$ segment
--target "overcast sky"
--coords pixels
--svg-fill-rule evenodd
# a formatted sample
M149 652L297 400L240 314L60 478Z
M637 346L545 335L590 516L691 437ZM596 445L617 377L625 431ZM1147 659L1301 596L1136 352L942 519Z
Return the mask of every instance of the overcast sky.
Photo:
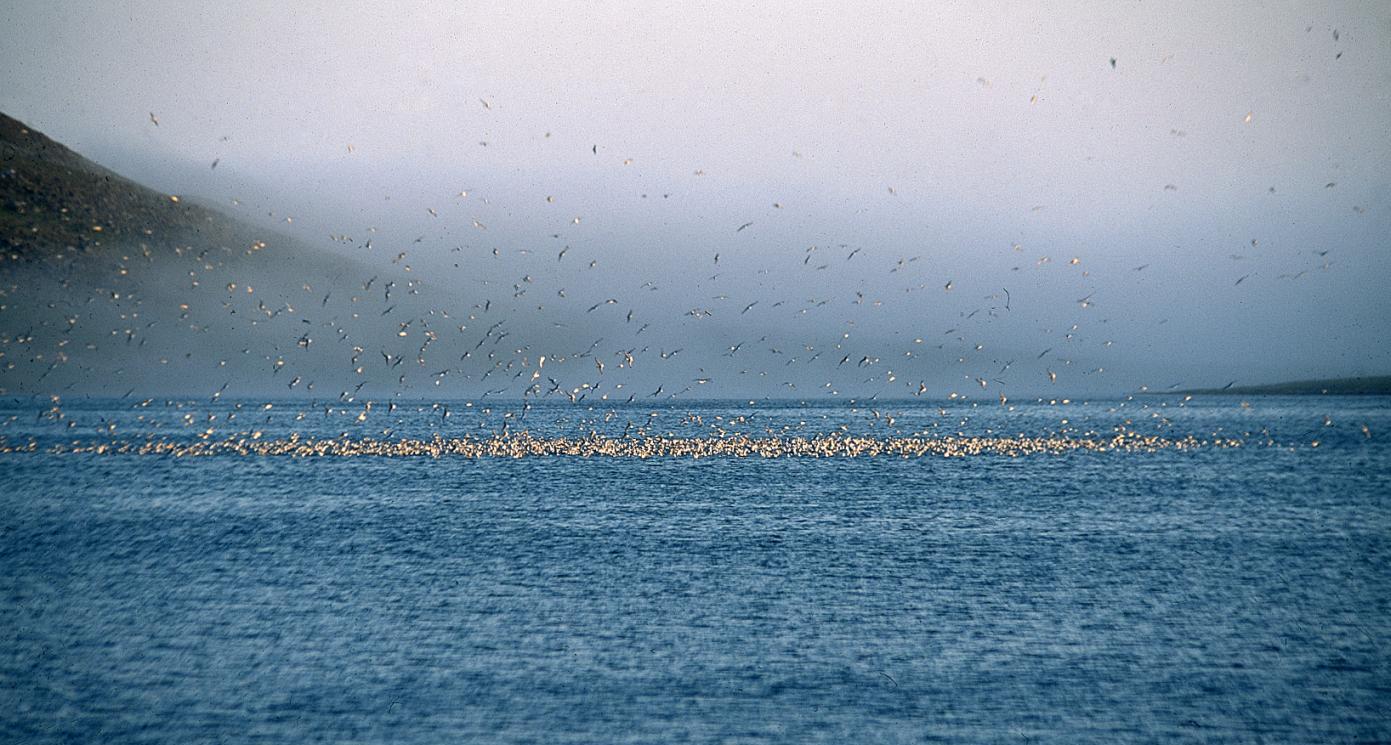
M499 248L500 261L462 269L509 287L522 274L599 299L613 295L666 322L667 346L693 331L682 313L708 305L712 329L736 342L746 333L828 345L848 327L892 357L913 337L942 336L983 308L993 320L960 335L962 345L989 344L1010 359L1073 343L1079 368L1107 368L1098 389L1382 373L1391 370L1391 245L1391 3L1035 3L786 4L397 4L351 7L344 3L18 2L0 7L0 109L102 163L157 188L241 207L321 245L334 233L410 248L417 269L452 270L461 246L469 264ZM664 289L631 301L643 279ZM563 245L572 245L571 266L554 260Z

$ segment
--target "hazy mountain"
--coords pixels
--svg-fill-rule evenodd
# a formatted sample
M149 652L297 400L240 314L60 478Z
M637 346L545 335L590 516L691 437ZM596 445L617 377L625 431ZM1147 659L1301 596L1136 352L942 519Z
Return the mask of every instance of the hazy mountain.
M444 321L444 310L422 300L418 283L401 272L383 271L245 222L191 199L158 193L107 170L11 118L0 116L0 244L5 248L0 270L0 384L5 393L212 394L225 386L238 393L305 392L331 397L363 384L381 391L402 387L401 373L385 375L382 355L417 357L421 334L398 334L403 322L413 331ZM418 375L421 365L413 361L406 372Z
M661 382L669 378L686 381L700 374L695 353L676 360L650 355L666 364L634 374L633 358L645 348L608 341L620 327L631 335L638 325L626 323L620 311L600 302L607 313L585 314L581 297L542 307L526 296L524 276L508 291L499 279L483 279L461 255L447 279L436 269L413 272L402 245L419 255L442 247L370 234L352 241L356 256L308 244L184 196L158 193L92 162L16 120L0 119L0 328L0 394L121 395L145 396L304 395L316 398L485 396L638 397L648 397L659 386L666 397L682 388ZM712 352L725 342L706 340Z
M1234 385L1224 388L1192 390L1183 393L1202 394L1254 395L1391 395L1391 376L1367 376L1363 377L1293 381L1261 385Z

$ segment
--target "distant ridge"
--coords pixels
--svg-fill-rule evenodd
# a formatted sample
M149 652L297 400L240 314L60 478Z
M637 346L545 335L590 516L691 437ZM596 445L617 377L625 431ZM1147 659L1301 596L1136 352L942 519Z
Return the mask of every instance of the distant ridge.
M397 331L446 308L450 298L393 269L366 266L354 257L305 243L187 198L148 188L97 164L12 117L0 113L0 395L145 393L157 395L196 392L207 396L220 389L326 392L331 396L374 381L353 350L358 338L384 340L376 345L396 360L419 354L419 345ZM390 370L377 376L403 387L408 381L404 371ZM411 369L417 377L430 370Z
M1245 386L1234 386L1226 388L1185 390L1179 392L1184 394L1225 395L1391 395L1391 376L1370 376L1362 377L1294 381L1263 385Z
M243 243L246 227L221 213L147 188L91 161L18 120L0 113L0 261L34 261L67 251L90 252L119 241L163 239L186 242L198 240L226 243Z

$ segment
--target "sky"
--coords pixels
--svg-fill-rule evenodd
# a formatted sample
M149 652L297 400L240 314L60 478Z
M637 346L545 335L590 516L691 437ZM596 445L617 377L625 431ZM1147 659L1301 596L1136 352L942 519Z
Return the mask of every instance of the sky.
M590 335L588 305L611 298L652 327L642 345L749 350L701 365L729 396L743 392L736 368L766 369L786 346L870 358L863 384L915 349L934 360L935 387L985 379L1023 391L1048 391L1057 370L1070 390L1109 392L1391 372L1391 256L1391 3L1043 3L767 4L731 3L459 4L9 2L0 11L0 109L116 171L168 193L193 195L322 247L381 265L406 250L405 264L467 305L487 300L508 307L523 338L527 319L566 317L577 339ZM824 388L825 369L806 365L777 374L804 390ZM891 388L910 386L928 373L915 371Z

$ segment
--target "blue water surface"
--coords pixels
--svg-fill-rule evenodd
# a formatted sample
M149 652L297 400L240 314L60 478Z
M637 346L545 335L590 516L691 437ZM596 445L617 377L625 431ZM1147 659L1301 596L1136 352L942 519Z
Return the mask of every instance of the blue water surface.
M0 406L0 438L38 451L0 454L0 740L11 742L635 743L640 742L1371 742L1391 739L1391 398L1354 397L1154 399L1002 406L916 402L821 405L733 401L620 407L467 403L379 405L359 424L362 403L63 401L9 401ZM198 432L323 436L485 436L504 427L544 434L632 431L629 424L663 434L1015 434L1108 435L1118 428L1170 436L1241 438L1243 447L1050 455L834 459L366 458L210 457L52 453L45 449L70 440L196 439Z

